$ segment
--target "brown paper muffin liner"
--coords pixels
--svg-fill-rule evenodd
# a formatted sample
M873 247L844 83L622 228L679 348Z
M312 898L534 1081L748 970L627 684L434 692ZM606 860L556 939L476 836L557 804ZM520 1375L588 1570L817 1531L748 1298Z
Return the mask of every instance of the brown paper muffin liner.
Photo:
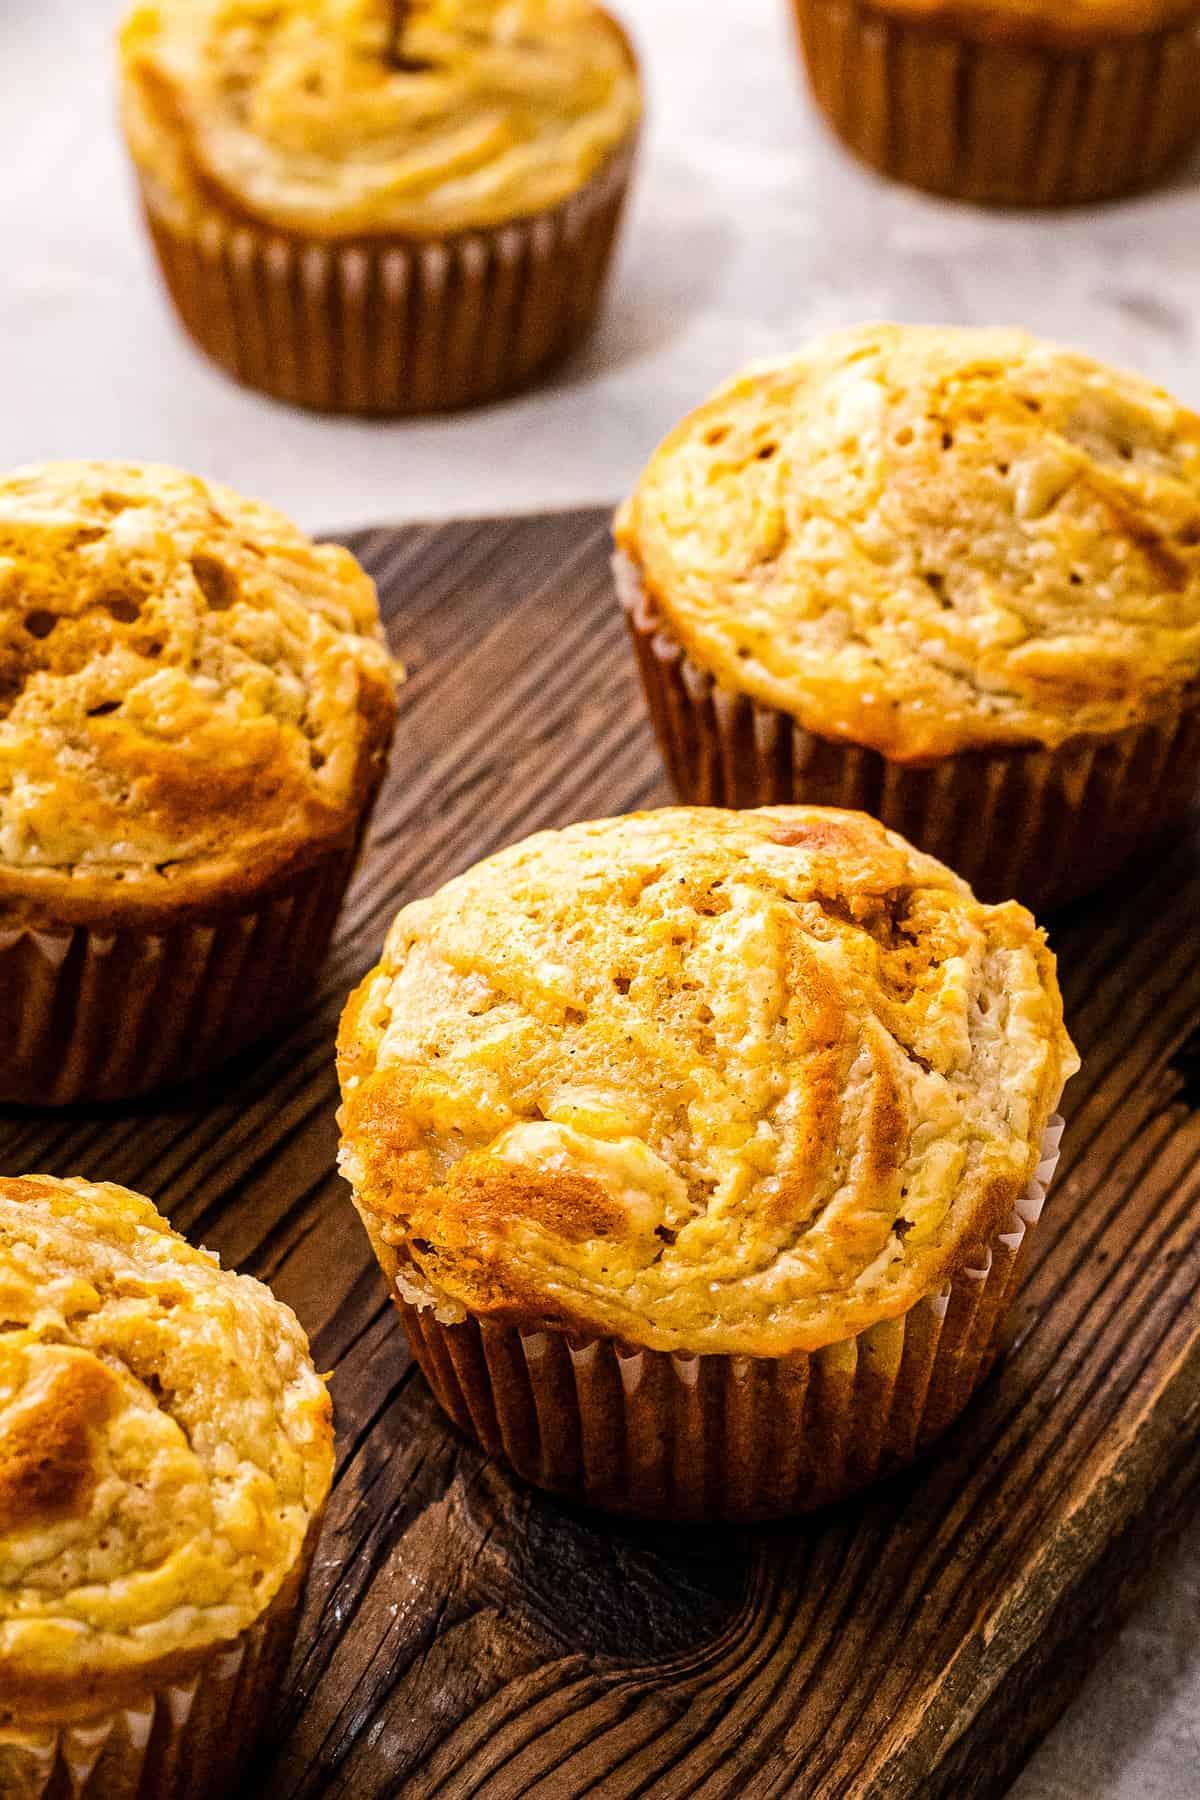
M287 882L243 905L157 928L0 929L0 1014L8 1024L0 1060L0 1102L42 1106L124 1099L196 1078L271 1032L310 992L327 948L357 854L357 845L324 856Z
M1200 40L1194 18L1159 32L1131 35L1073 49L1007 39L973 39L928 22L909 22L852 0L794 0L802 48L814 97L840 139L863 160L888 176L949 197L986 204L1049 206L1095 201L1139 190L1157 181L1200 137Z
M926 766L895 763L872 749L817 737L782 711L724 689L694 663L664 623L628 558L617 556L615 574L658 741L675 787L687 803L742 807L803 802L866 811L965 877L979 897L992 903L1016 897L1038 914L1050 912L1101 887L1137 854L1186 817L1200 790L1200 704L1127 731L1076 739L1051 750L1037 747L960 752Z
M946 1286L900 1315L817 1351L774 1359L742 1355L688 1355L633 1347L611 1338L578 1338L552 1329L528 1330L474 1318L448 1325L410 1301L400 1283L393 1294L416 1358L441 1406L457 1426L527 1481L568 1498L610 1511L683 1520L755 1520L788 1515L837 1501L904 1465L955 1419L996 1358L1004 1313L1013 1295L1058 1157L1064 1122L1056 1116L1047 1128L1037 1173L994 1241L977 1246Z
M185 1679L149 1690L132 1705L70 1723L0 1727L0 1793L8 1800L222 1800L240 1790L238 1782L277 1695L295 1639L304 1582L319 1532L317 1526L309 1532L302 1561L261 1618L233 1641L216 1646L198 1670Z
M204 351L241 382L286 402L324 411L391 416L458 409L497 399L531 383L579 344L598 312L635 156L632 138L569 200L526 219L442 240L367 239L345 244L289 236L216 211L183 222L160 203L151 184L142 182L142 203L165 282L185 328Z

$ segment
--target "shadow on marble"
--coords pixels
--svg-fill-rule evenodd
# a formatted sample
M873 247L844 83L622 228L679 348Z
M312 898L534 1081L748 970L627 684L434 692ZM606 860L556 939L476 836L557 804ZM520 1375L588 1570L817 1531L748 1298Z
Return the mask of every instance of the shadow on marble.
M554 379L558 388L576 387L655 354L660 354L709 308L720 286L736 237L736 223L721 213L716 195L706 194L704 206L697 206L697 172L695 166L661 154L654 161L654 210L636 205L626 228L624 251L612 282L605 310L597 330Z
M1200 187L1200 145L1152 188L1133 198L1145 199L1155 195L1162 196L1180 193L1195 193ZM1112 206L1123 204L1119 199L1105 204ZM1200 1785L1195 1791L1200 1795Z

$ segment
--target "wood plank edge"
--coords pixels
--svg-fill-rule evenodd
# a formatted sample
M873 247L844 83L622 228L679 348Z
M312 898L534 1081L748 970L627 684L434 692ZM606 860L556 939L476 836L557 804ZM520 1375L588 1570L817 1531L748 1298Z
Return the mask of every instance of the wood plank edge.
M1142 1402L1139 1419L1094 1452L1083 1499L1062 1517L996 1613L984 1613L917 1718L881 1743L864 1774L863 1795L871 1800L918 1795L927 1800L990 1800L1005 1793L1019 1769L1076 1693L1107 1641L1148 1589L1160 1559L1200 1509L1200 1342L1195 1337Z
M1140 1511L1086 1575L1065 1593L1045 1622L1044 1632L1011 1669L971 1724L928 1774L928 1786L915 1789L874 1788L872 1797L917 1790L932 1800L1003 1800L1020 1771L1082 1689L1103 1652L1150 1591L1161 1560L1173 1551L1187 1526L1200 1514L1200 1443L1185 1462L1168 1465L1169 1479L1153 1491Z
M397 538L405 534L442 533L458 529L465 531L477 528L576 521L589 526L611 520L619 504L616 500L609 502L594 502L582 505L566 503L548 508L530 508L508 513L502 512L409 519L398 525L383 523L333 526L320 529L316 534L318 541L344 544L356 554L367 541L385 534Z

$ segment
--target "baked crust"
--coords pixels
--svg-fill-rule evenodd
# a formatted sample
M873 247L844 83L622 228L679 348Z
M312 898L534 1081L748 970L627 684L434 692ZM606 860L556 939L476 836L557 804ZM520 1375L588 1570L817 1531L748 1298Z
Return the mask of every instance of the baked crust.
M1110 734L1194 707L1200 682L1200 419L1150 384L1016 331L873 325L832 333L790 358L751 367L683 421L660 446L616 520L617 544L632 560L651 599L697 664L726 686L789 713L816 735L865 745L898 762L923 762L969 748L1060 744L1077 737Z
M0 1182L0 1726L80 1715L143 1698L148 1684L181 1677L259 1618L292 1577L330 1488L333 1455L330 1403L297 1320L260 1282L222 1270L215 1256L187 1245L144 1198L114 1185L30 1175Z
M186 219L214 207L296 235L337 239L389 236L435 238L498 225L545 211L581 189L636 131L642 105L634 55L623 32L592 0L433 0L412 9L403 40L404 65L392 58L390 0L271 0L203 0L190 6L145 0L132 8L121 33L122 114L130 149L160 208Z
M384 646L374 586L347 550L313 543L275 511L173 469L113 463L63 463L30 467L0 480L0 928L21 924L136 924L231 904L274 886L353 839L383 769L394 720L395 674Z
M863 814L800 806L745 812L675 808L542 833L495 856L399 913L378 966L349 999L338 1038L343 1168L382 1265L408 1299L437 1306L439 1318L479 1317L607 1335L658 1349L774 1355L818 1348L908 1309L1002 1227L1037 1165L1045 1125L1077 1060L1065 1031L1053 959L1032 918L1020 905L982 906L953 874Z

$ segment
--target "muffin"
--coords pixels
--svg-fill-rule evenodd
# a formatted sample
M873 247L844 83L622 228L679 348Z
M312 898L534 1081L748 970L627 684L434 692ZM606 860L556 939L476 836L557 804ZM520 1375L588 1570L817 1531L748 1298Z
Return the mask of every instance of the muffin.
M1145 188L1171 170L1200 137L1200 41L1194 0L929 0L794 0L801 44L813 95L832 128L851 150L885 175L952 198L986 204L1043 206L1100 201Z
M122 117L160 267L183 324L203 349L238 379L279 399L328 411L390 415L447 410L492 400L531 383L575 347L596 317L630 176L642 102L634 54L622 30L591 0L182 0L141 1L129 13L120 38Z
M276 512L172 469L97 462L37 465L0 479L0 1001L8 1024L0 1054L0 1100L37 1104L120 1098L200 1074L269 1031L312 990L384 767L394 719L394 682L371 581L345 549L313 544Z
M1031 916L1020 905L982 906L952 873L864 815L806 806L752 810L666 809L541 833L483 862L396 917L380 963L350 998L339 1033L341 1164L419 1362L449 1417L529 1481L601 1507L663 1517L744 1519L786 1514L840 1498L909 1459L956 1415L997 1354L997 1331L1052 1170L1061 1125L1053 1111L1077 1059L1065 1032L1053 958Z
M117 1186L34 1175L0 1181L0 1794L70 1794L86 1800L189 1800L230 1794L288 1661L306 1571L333 1475L330 1402L296 1318L257 1281L222 1271L216 1258L179 1238L148 1200Z
M1014 896L1042 912L1092 890L1183 818L1194 800L1200 763L1200 420L1150 384L1015 331L875 326L839 331L782 360L751 367L683 421L658 449L617 518L618 579L657 733L679 794L687 801L750 806L792 800L862 807L949 864L989 901Z

